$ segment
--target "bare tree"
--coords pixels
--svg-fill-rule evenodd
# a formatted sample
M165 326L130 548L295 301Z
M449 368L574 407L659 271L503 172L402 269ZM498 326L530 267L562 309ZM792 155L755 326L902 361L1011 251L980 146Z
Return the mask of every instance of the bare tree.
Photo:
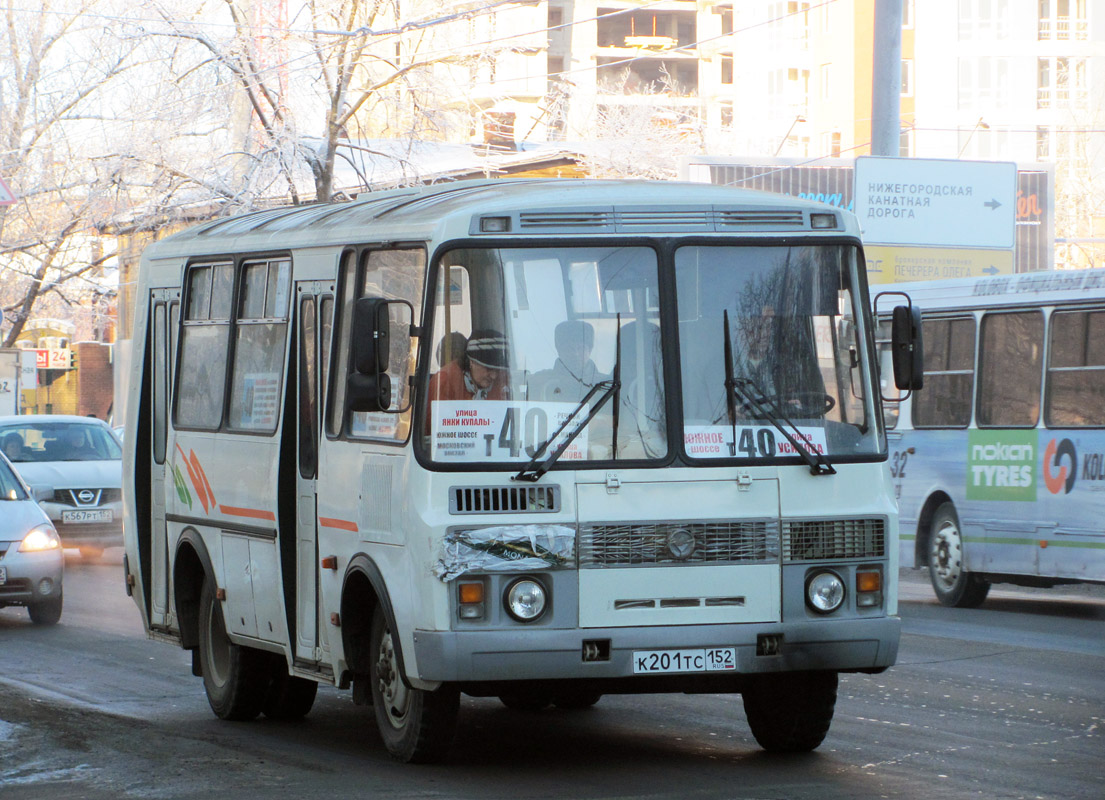
M11 347L41 298L73 281L84 279L110 258L90 247L89 232L111 210L116 189L109 164L91 157L94 140L100 135L104 92L132 66L132 45L109 34L99 13L109 8L97 0L74 2L46 0L40 9L32 10L8 2L2 12L4 23L0 38L0 169L17 197L16 204L0 208L0 302L12 324L3 343Z
M252 0L197 0L192 16L182 19L178 2L170 6L159 0L147 0L168 26L169 36L198 46L189 70L214 66L232 81L243 101L239 148L246 166L239 178L258 173L279 175L284 195L294 202L331 200L335 194L335 171L342 157L354 168L359 156L373 153L363 140L375 136L411 141L442 124L442 109L450 105L450 89L437 67L478 62L497 47L510 50L514 44L451 47L447 23L488 13L501 6L518 5L518 0L487 0L459 6L436 0L400 4L395 0L306 0L292 19L284 19L284 3ZM313 191L306 195L299 179L302 167L308 168ZM229 22L225 28L194 24L197 19L213 20L217 15Z

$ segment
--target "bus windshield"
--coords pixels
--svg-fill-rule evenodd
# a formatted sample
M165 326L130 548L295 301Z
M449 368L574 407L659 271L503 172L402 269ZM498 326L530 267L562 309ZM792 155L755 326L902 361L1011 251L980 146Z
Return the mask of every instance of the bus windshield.
M621 377L617 402L607 402L561 454L560 461L658 459L667 455L657 253L645 246L595 246L591 247L476 248L451 250L441 260L436 284L429 376L424 432L432 459L442 463L528 462L566 421L564 437L591 408L582 402L596 385L612 379L616 364ZM597 404L602 392L591 395Z
M685 449L689 458L770 459L795 456L794 445L770 419L778 416L796 443L819 455L831 457L876 453L881 442L872 423L875 412L868 398L865 355L858 344L857 321L863 322L850 276L855 249L847 246L682 246L675 253Z

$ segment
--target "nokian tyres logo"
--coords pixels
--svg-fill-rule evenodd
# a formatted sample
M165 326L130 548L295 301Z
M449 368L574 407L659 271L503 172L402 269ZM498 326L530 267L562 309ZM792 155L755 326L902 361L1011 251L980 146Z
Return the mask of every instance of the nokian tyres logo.
M994 431L990 430L973 430L969 432L966 484L966 498L972 500L1036 501L1036 460L1038 436L1035 430Z

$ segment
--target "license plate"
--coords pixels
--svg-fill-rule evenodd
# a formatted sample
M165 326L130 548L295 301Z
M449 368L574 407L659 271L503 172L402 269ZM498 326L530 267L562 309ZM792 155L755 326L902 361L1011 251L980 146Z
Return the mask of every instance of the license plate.
M716 647L714 648L646 651L634 651L633 656L633 673L638 674L653 674L720 671L736 671L736 653L734 647Z
M0 585L6 584L6 567L0 566Z
M113 522L113 509L99 509L97 510L72 510L62 511L62 522L67 523L82 523Z

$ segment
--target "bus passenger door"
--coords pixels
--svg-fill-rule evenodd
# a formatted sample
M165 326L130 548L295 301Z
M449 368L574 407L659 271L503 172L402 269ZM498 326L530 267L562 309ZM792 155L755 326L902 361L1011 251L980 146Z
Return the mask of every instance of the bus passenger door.
M171 627L171 621L167 616L169 609L169 558L166 521L166 485L173 486L171 477L167 479L169 467L167 460L173 347L175 340L175 324L179 306L177 290L155 289L150 293L150 364L152 368L149 417L151 421L150 494L151 556L150 621L151 627Z
M333 312L333 299L328 286L318 282L301 282L296 284L297 378L296 454L296 597L294 654L297 661L318 662L328 648L326 642L320 640L318 581L319 560L317 536L317 484L322 396L325 385Z

